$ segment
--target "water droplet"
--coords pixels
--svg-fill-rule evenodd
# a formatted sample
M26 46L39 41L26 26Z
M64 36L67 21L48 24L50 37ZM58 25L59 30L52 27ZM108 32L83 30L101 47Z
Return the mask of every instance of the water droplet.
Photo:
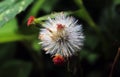
M10 10L8 10L4 13L9 14L10 12Z
M11 2L14 2L16 0L11 0Z
M19 11L20 13L23 9L23 7L19 7L18 13Z
M25 5L25 1L22 1L21 4L24 5Z

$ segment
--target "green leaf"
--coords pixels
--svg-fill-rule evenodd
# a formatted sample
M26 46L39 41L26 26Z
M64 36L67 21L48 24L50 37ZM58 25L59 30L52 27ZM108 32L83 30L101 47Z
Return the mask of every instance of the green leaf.
M6 35L4 34L6 33L10 34L16 32L18 29L18 24L16 19L13 19L7 23L2 27L0 29L0 36L2 35Z
M5 0L1 2L0 5L0 13L7 9L8 8L18 0ZM9 1L9 2L8 3L8 1Z
M34 35L24 35L17 33L13 33L9 34L10 33L3 35L0 36L0 43L3 43L16 41L25 40L29 40L29 41L35 37Z
M22 40L26 39L30 39L34 36L32 35L23 35L18 33L18 24L16 19L14 19L12 20L7 23L1 28L0 29L0 43L2 43L9 42Z
M0 43L12 41L15 40L13 41L18 40L22 38L22 36L17 33L18 27L17 21L18 20L14 19L10 21L1 28L0 29Z
M21 40L25 39L26 36L21 35L16 33L10 33L12 34L7 33L9 34L0 35L1 39L0 37L0 43L11 42Z
M0 27L11 19L13 18L18 14L27 8L27 6L34 0L19 0L21 1L17 1L16 4L15 2L13 6L13 4L11 5L6 9L4 9L4 11L0 13ZM12 1L14 0L10 0ZM7 6L6 4L5 6ZM7 2L8 2L8 1L7 0ZM4 7L4 6L3 5L3 7Z
M30 73L32 66L33 65L29 62L27 62L14 60L13 61L9 61L3 64L0 68L0 77L28 77Z

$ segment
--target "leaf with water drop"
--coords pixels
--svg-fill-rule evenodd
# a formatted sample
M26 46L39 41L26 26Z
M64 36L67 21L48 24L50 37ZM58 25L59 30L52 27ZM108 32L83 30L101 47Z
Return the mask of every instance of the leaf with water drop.
M9 3L7 6L8 1L7 0L2 2L4 3L1 5L0 6L0 27L16 16L18 14L27 8L30 3L32 3L33 0L19 0L21 1L13 0L9 0L10 5ZM14 6L13 4L14 2Z

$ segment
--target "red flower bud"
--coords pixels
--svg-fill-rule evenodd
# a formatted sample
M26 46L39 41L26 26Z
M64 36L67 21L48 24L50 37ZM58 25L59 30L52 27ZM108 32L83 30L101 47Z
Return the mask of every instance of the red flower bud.
M35 17L34 16L30 16L28 19L27 24L27 26L30 26L34 21Z
M59 54L58 55L57 53L53 59L54 64L60 65L64 63L65 61L63 56Z

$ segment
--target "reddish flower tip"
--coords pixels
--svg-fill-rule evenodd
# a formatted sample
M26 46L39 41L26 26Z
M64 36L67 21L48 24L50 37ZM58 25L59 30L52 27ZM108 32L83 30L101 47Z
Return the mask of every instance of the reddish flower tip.
M54 64L60 65L64 63L65 61L63 56L59 54L58 55L57 53L53 59Z
M30 26L34 21L35 17L34 16L30 16L28 19L27 24L27 26Z
M57 24L57 30L61 30L64 29L64 25L60 24Z

